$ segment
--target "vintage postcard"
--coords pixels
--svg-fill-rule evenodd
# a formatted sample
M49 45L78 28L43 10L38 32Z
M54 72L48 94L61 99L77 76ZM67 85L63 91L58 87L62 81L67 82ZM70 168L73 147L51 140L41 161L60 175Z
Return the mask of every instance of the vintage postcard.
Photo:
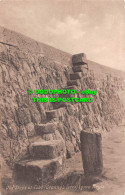
M83 195L125 195L125 0L0 0L0 195L59 195L74 195L78 194Z

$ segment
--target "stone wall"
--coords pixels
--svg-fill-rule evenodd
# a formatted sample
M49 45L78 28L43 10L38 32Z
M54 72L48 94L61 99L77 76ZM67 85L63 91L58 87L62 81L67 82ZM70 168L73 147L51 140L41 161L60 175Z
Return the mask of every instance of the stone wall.
M7 164L12 168L15 162L27 156L28 154L28 147L32 140L36 135L34 127L35 124L44 123L46 120L46 111L52 109L53 107L51 103L34 103L32 99L33 95L28 94L28 89L60 89L66 86L69 76L72 71L71 63L71 55L43 44L40 44L32 40L28 41L28 47L25 47L28 38L21 36L16 36L16 34L9 32L9 36L5 30L6 35L2 41L9 42L11 36L14 37L14 45L18 44L18 48L4 44L0 44L0 108L1 124L0 128L1 134L0 147L1 153ZM59 113L59 122L58 129L63 138L64 138L67 150L67 158L71 157L76 152L80 151L80 131L84 129L89 128L94 131L99 129L109 131L112 125L117 125L121 122L123 115L123 111L119 96L118 97L117 76L113 75L98 79L95 75L96 71L90 69L87 75L81 79L81 84L77 87L80 89L90 89L97 90L97 94L92 103L68 103L64 109L57 110L62 114ZM87 61L90 68L92 66L92 62ZM119 80L119 87L121 90L121 80Z

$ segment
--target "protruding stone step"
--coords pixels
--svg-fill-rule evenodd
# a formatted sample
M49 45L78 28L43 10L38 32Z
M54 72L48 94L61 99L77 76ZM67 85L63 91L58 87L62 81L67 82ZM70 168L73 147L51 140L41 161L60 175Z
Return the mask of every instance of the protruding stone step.
M80 83L79 80L69 80L67 83L68 86L75 86L73 85L78 86L79 86Z
M46 134L42 135L42 139L47 141L54 140L54 133L50 133L52 134Z
M56 110L48 110L50 111L46 111L46 116L48 121L52 120L53 119L58 118L57 115L57 114Z
M60 102L56 101L58 102L53 102L52 105L54 109L57 109L66 107L66 102Z
M61 107L57 109L57 113L58 117L59 120L63 121L65 116L66 110L64 107Z
M41 137L44 141L48 141L53 140L63 139L59 131L57 129L55 132L50 134L45 134L41 136L43 137Z
M16 163L14 168L15 176L15 180L24 183L25 185L28 184L32 185L39 184L44 184L49 181L53 179L56 174L60 171L61 171L63 165L65 161L65 157L61 156L55 159L49 160L29 160L21 161Z
M85 67L82 65L76 65L78 66L73 66L72 69L74 73L77 72L84 72L85 68L87 68L85 65Z
M62 89L68 89L73 90L71 89L76 89L76 86L74 85L70 86L66 86L65 88Z
M41 159L45 160L57 158L59 156L64 155L64 156L66 155L66 151L65 144L63 140L64 139L59 139L61 140L55 140L45 141L41 141L40 143L40 140L35 142L30 145L29 150L30 154L33 159Z
M54 133L57 127L57 122L52 122L54 123L49 122L51 123L41 124L39 124L35 125L35 128L37 135L41 135L46 134Z
M70 80L76 80L82 78L82 73L81 72L78 72L70 74Z
M87 64L87 62L86 55L84 53L80 53L80 54L73 55L72 58L72 62L73 66L82 65Z

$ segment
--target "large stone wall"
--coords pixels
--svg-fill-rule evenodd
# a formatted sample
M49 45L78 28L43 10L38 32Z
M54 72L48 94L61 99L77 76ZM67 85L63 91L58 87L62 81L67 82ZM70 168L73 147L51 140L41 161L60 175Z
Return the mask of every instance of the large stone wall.
M67 85L67 81L72 70L70 59L71 55L65 53L43 44L39 44L31 39L29 45L29 39L15 33L5 30L4 41L9 43L10 37L14 37L14 45L18 45L18 47L9 46L4 44L0 44L0 108L1 124L0 128L1 134L0 147L1 153L7 164L12 168L15 162L28 155L28 147L32 140L36 135L34 128L35 123L36 124L42 123L46 121L46 110L49 110L53 108L51 103L34 103L32 99L33 95L27 93L28 89L60 89ZM90 89L97 90L97 94L92 103L78 103L74 104L68 103L66 108L59 110L59 122L58 129L63 138L64 138L67 150L67 157L71 157L76 152L80 151L80 130L89 128L92 130L110 130L111 125L116 125L121 122L123 113L122 105L119 98L117 90L121 87L121 80L119 80L119 87L115 87L118 83L117 75L111 75L107 77L104 74L104 78L97 79L94 72L90 69L87 75L81 79L79 89ZM92 67L92 62L88 62L88 66ZM26 45L28 41L28 48Z

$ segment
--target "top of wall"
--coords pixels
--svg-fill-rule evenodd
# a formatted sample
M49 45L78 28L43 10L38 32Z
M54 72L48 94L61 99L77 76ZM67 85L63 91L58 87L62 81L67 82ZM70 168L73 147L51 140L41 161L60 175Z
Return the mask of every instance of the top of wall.
M21 51L32 54L40 54L47 57L51 59L54 59L54 61L61 62L66 63L64 64L69 64L70 59L71 55L72 54L67 53L53 47L40 42L38 42L26 36L21 34L5 28L0 26L0 42L3 42L8 43L12 45L17 46Z
M28 53L35 55L38 54L46 57L55 61L61 65L63 64L67 66L70 65L71 65L71 56L73 55L66 52L60 50L46 44L39 42L36 41L26 36L11 30L5 28L0 26L0 42L2 42L10 44L17 47L14 48L16 48L23 52ZM88 60L89 68L91 71L92 69L97 78L103 78L107 75L112 74L110 75L116 76L120 78L122 77L123 79L125 76L125 72L123 71L118 70L102 65L99 64L95 62ZM12 48L12 46L8 47L11 48ZM83 52L85 51L81 51L81 53Z

